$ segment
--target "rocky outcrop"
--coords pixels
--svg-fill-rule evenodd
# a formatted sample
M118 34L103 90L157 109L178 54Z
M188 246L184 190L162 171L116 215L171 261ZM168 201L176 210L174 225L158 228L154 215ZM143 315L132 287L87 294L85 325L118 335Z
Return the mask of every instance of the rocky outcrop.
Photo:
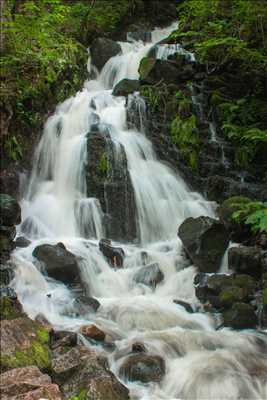
M129 173L127 167L127 161L125 152L122 146L118 144L115 146L110 137L108 125L101 124L92 126L87 138L88 148L88 162L86 166L86 176L88 196L99 199L104 214L104 223L107 236L119 241L130 241L136 238L135 206L134 193Z
M238 273L244 273L255 277L260 278L263 272L263 266L265 253L258 247L239 246L237 247L233 247L229 249L228 256L228 260L229 268L234 271Z
M209 217L199 217L197 218L189 218L184 221L179 228L178 236L179 236L189 257L194 264L202 272L215 272L219 269L221 261L229 242L229 238L226 230L222 223Z
M16 234L16 229L15 225L19 224L21 221L21 210L20 206L16 200L12 197L6 194L0 194L0 262L4 263L8 260L12 251L15 247L14 239Z
M57 243L56 245L44 244L36 247L33 252L33 256L44 265L46 273L51 277L55 279L63 282L68 284L72 284L76 282L80 282L80 274L77 260L74 254L73 254L66 249L63 243Z
M62 398L58 385L52 383L51 379L48 375L42 374L40 370L35 366L28 366L30 367L19 368L13 369L3 373L0 376L0 384L1 400L38 400L42 398L49 400L61 400Z
M165 363L163 359L159 356L154 355L150 355L143 353L128 356L121 366L119 372L120 376L131 381L138 381L146 383L151 382L160 382L163 378L165 374Z
M107 239L101 239L99 242L99 249L105 257L111 266L115 268L122 268L123 266L123 262L125 255L124 251L122 248L116 247L111 246L111 241Z
M151 264L150 264L140 268L136 273L133 278L133 279L136 283L140 283L152 287L150 288L155 288L159 283L163 281L164 277L164 276L160 268L158 263L153 263Z
M224 312L223 314L224 324L231 327L235 329L244 329L255 328L257 324L258 320L254 310L252 306L248 304L242 303L238 302L240 303L235 303L231 309Z
M108 368L108 363L106 358L95 351L83 346L79 346L79 345L55 357L52 362L52 369L55 380L60 386L62 392L67 399L76 396L83 396L86 398L93 398L97 400L129 400L129 392L127 388L120 383Z
M127 97L128 95L133 93L139 90L140 86L140 82L138 80L128 79L124 79L117 83L113 90L113 93L111 93L115 96L123 96Z
M91 58L92 58L92 62L97 68L100 71L109 59L117 55L121 52L121 46L116 42L110 39L106 38L98 38L93 41L93 42L90 48Z

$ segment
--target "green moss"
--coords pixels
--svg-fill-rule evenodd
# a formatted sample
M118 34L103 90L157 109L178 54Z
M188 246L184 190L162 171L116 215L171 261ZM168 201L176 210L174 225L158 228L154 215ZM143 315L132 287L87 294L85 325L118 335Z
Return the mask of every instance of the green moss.
M242 301L244 296L242 289L237 287L230 287L225 289L220 293L219 297L220 303L221 303L223 307L231 307L235 302Z
M1 368L4 370L23 367L31 365L35 365L42 370L50 370L51 366L51 362L49 348L45 345L39 342L40 341L33 340L30 347L24 350L16 350L10 355L2 354L1 364Z
M5 320L12 320L22 316L22 313L20 309L15 306L13 301L10 298L6 297L1 297L0 300L0 319Z
M263 305L266 310L267 308L267 289L266 287L263 291Z
M158 110L160 105L161 105L161 97L159 91L152 87L148 86L143 86L140 91L141 95L145 98L147 103L148 103L151 110L152 111L154 112Z
M42 328L38 329L36 333L38 338L42 344L48 344L49 342L49 333L47 329L45 328Z
M109 163L108 158L106 153L103 153L99 161L98 170L100 174L104 177L106 177L108 173L109 167Z
M86 389L82 389L77 396L74 396L69 399L71 400L86 400L87 391Z
M140 77L141 80L145 80L148 75L153 67L155 63L155 59L154 58L144 57L141 61L139 66L139 70L138 70Z

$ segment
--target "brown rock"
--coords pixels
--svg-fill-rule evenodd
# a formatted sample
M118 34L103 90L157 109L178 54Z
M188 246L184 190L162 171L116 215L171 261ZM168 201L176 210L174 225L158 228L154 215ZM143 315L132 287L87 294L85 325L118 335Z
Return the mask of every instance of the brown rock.
M21 399L26 400L38 400L41 398L52 400L62 400L61 394L57 385L51 383L51 379L48 375L42 374L40 370L35 366L31 366L29 367L12 369L0 375L0 380L1 400L17 400Z
M95 325L91 325L87 326L82 326L80 329L80 333L86 337L97 341L104 341L106 334L100 329Z

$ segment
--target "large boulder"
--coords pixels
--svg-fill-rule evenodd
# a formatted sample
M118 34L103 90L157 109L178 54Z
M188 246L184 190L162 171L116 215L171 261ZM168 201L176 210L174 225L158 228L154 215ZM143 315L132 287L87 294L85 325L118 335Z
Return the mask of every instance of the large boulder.
M55 245L45 244L37 246L32 253L34 257L44 264L47 275L55 279L63 282L67 284L72 284L80 281L80 273L78 265L77 260L74 254L68 251L65 247L63 243L58 243Z
M154 288L164 279L164 276L160 268L158 263L152 263L148 265L140 268L136 273L133 278L136 283L140 283L151 287Z
M5 372L0 375L0 382L1 400L36 400L44 398L48 400L61 400L62 398L58 385L52 383L51 379L47 374L42 374L40 370L35 366L28 366L30 367L19 368L13 369Z
M179 228L178 236L179 236L189 257L194 264L202 272L215 272L219 270L221 261L229 242L229 236L223 224L216 220L209 217L199 217L197 218L189 218L184 221Z
M163 378L165 374L165 361L159 356L153 355L149 355L144 353L130 355L123 363L120 368L119 373L121 377L130 381L140 381L145 383L152 382L160 382Z
M60 386L65 398L69 399L76 396L81 398L85 398L97 400L129 400L129 392L127 388L119 382L112 372L108 369L108 361L104 356L94 350L79 345L67 351L54 357L52 363L52 368L54 379Z
M98 69L100 71L109 59L117 55L121 52L121 46L116 42L110 39L104 38L98 38L93 41L93 42L90 48L91 55L92 59L92 62Z
M141 82L145 84L153 85L161 81L168 84L175 83L179 83L184 82L193 77L194 73L192 65L190 64L185 65L183 68L179 68L179 64L174 61L166 60L162 60L149 57L146 57L141 60L139 68L139 73Z
M20 206L16 200L12 197L6 194L0 194L0 219L1 225L8 226L16 225L20 223L21 221L21 210Z
M264 252L260 248L256 247L239 246L237 247L233 247L229 249L228 256L228 264L230 269L238 273L243 273L248 274L257 278L259 278L263 271L263 266Z
M127 97L130 94L134 92L139 91L140 85L140 84L139 80L128 79L124 79L117 83L118 84L114 87L112 95L113 94L115 96L123 96Z
M240 302L241 303L235 303L231 309L224 312L223 314L224 324L235 329L244 329L255 328L257 324L258 320L254 310L252 306L251 305Z
M219 309L224 308L228 308L237 302L245 302L250 300L255 293L258 287L257 282L251 276L243 274L237 275L232 275L216 274L212 275L200 273L195 278L195 282L196 286L195 290L197 298L203 303L210 303L212 307Z

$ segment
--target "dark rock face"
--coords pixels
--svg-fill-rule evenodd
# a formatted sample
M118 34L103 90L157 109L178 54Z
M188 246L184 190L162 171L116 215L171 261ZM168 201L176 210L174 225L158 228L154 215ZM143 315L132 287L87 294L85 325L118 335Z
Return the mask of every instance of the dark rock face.
M107 359L95 351L83 346L78 345L68 351L54 357L52 363L53 377L54 375L55 380L60 386L65 398L70 398L74 396L78 396L82 393L87 399L92 398L98 400L129 400L129 392L127 388L118 381L108 368L108 364Z
M98 38L93 41L93 42L90 48L91 55L93 64L97 67L99 71L102 69L105 64L110 58L115 56L119 54L121 51L121 46L116 42L110 39L104 38Z
M230 248L228 254L228 258L229 268L238 273L243 273L248 274L257 278L259 278L263 272L263 268L264 252L260 248L256 247L239 246L237 247Z
M14 239L16 234L16 230L15 226L21 222L21 210L20 206L16 200L12 197L6 194L0 194L0 260L3 264L8 260L12 251L15 247Z
M129 173L127 169L127 161L125 152L122 146L115 148L110 138L109 127L104 125L98 125L93 127L88 135L88 162L86 168L87 191L89 197L95 197L99 199L102 209L105 214L105 219L106 235L116 240L124 241L128 240L130 241L135 239L137 234L136 230L134 193Z
M107 239L101 239L99 243L99 248L102 253L106 258L111 266L115 268L122 268L123 266L124 252L122 248L118 248L111 246L111 241Z
M120 376L129 380L130 381L140 381L145 383L150 382L160 382L165 374L165 363L163 359L159 356L154 356L143 353L138 354L130 355L123 363L120 368L119 372Z
M0 197L0 218L1 224L7 226L11 226L19 224L21 221L21 209L17 201L12 197L6 194L1 194Z
M237 302L249 302L253 297L258 287L257 282L251 276L243 274L233 275L227 275L219 274L209 275L200 273L195 278L196 290L196 295L202 303L209 303L213 307L217 309L227 309Z
M112 94L115 96L125 96L125 97L134 92L138 91L140 87L140 84L138 80L128 79L123 79L114 87L113 92Z
M158 263L152 263L139 269L133 278L136 283L140 283L151 287L154 288L164 279L164 276L160 268Z
M43 263L48 276L68 284L72 284L80 280L80 274L78 264L75 255L68 251L62 243L59 243L55 245L46 244L42 245L36 247L33 252L33 256Z
M143 84L148 84L153 85L163 80L166 84L173 83L183 82L187 80L192 78L194 73L192 65L188 64L187 66L182 69L179 68L179 64L174 61L156 59L147 57L143 59L142 58L139 68L140 79Z
M28 247L31 243L31 241L26 238L22 236L18 237L15 241L15 246L18 247L23 248Z
M189 218L185 220L179 228L178 236L179 236L189 257L201 272L215 272L219 269L221 260L227 248L229 242L229 238L226 230L223 224L209 217L200 217L198 218Z
M257 317L252 306L248 304L242 303L235 303L231 309L223 313L224 322L226 326L229 326L235 329L244 329L255 328L257 324Z

